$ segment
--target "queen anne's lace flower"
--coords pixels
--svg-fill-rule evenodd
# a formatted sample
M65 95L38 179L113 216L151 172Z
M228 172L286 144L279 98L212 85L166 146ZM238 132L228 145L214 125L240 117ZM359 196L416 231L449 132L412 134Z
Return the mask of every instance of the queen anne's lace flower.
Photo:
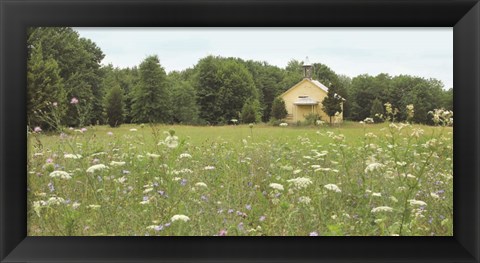
M294 187L298 189L302 189L308 187L312 182L309 178L305 177L298 177L293 179L287 180L287 182L291 183Z
M179 214L180 215L174 215L171 219L172 222L180 220L181 221L182 221L186 222L190 220L190 218L188 216Z
M53 178L57 178L66 179L66 180L71 179L71 175L67 172L63 171L54 171L50 173L49 176Z
M89 173L95 173L93 172L100 171L105 169L109 169L107 168L109 167L103 164L98 164L94 165L90 167L85 171Z
M283 185L276 183L272 183L268 185L270 186L268 187L270 187L276 190L283 191L284 189Z
M326 189L336 192L341 192L341 190L337 185L333 184L328 184L324 186Z
M393 210L393 208L386 206L378 206L380 207L376 207L371 210L372 213L385 212L392 212Z

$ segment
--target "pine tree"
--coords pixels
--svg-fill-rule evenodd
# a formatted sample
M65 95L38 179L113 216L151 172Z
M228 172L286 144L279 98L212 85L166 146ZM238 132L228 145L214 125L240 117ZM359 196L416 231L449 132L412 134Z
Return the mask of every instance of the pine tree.
M42 126L43 129L58 128L60 120L65 113L66 105L66 96L65 94L63 80L60 76L60 70L56 61L52 58L44 58L41 45L31 48L31 53L27 63L27 116L29 125L34 126Z
M124 119L124 108L125 106L124 101L124 97L122 88L117 84L110 89L105 98L105 111L107 119L107 123L112 127L118 127L123 123Z
M372 103L372 105L370 113L370 117L372 117L373 118L375 123L378 123L383 122L383 118L380 116L384 116L384 109L383 104L377 97Z
M139 82L135 89L133 96L133 103L132 107L133 119L134 122L142 122L165 123L171 122L171 108L170 95L168 89L168 85L165 71L161 66L158 57L155 55L147 57L140 65L139 68L140 77Z
M261 109L259 101L256 99L248 99L242 108L241 117L242 122L245 123L256 123L261 121Z
M276 119L279 120L283 119L287 116L288 112L287 112L284 100L280 97L276 97L272 104L271 116Z

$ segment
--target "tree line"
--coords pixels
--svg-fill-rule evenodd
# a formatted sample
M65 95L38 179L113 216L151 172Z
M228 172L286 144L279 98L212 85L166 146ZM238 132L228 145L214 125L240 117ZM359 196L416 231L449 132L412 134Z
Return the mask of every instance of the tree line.
M80 37L76 31L67 27L39 27L28 29L27 36L28 47L27 76L27 116L30 127L39 126L50 129L62 126L80 127L88 125L105 124L117 126L123 123L176 123L206 125L228 124L234 120L245 123L266 122L282 116L281 102L278 96L303 79L302 61L292 59L284 69L265 62L218 56L208 56L201 59L193 67L180 71L165 72L157 55L148 56L136 67L120 68L110 65L102 66L103 52L93 41ZM353 78L337 74L323 63L313 63L312 78L318 80L344 98L343 115L345 119L360 121L383 113L385 103L390 102L393 108L398 109L397 120L401 121L407 118L406 106L413 103L415 109L414 122L429 123L428 111L438 108L453 109L453 89L445 90L442 83L438 80L406 75L394 76L380 74L376 76L362 75Z

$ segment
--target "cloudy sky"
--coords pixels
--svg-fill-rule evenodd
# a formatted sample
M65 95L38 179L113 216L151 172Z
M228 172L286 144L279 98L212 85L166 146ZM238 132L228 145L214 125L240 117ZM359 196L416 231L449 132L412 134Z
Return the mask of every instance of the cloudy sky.
M83 37L89 38L101 48L105 55L102 64L112 64L116 67L130 67L139 65L144 58L154 54L158 55L161 64L167 72L186 69L196 64L200 58L210 55L217 55L225 57L237 57L248 60L266 61L270 64L285 67L290 60L295 59L302 61L307 55L312 63L319 62L325 64L337 73L353 77L362 74L374 75L387 72L391 75L408 74L428 78L435 78L441 80L447 88L453 87L453 28L447 28L74 28Z

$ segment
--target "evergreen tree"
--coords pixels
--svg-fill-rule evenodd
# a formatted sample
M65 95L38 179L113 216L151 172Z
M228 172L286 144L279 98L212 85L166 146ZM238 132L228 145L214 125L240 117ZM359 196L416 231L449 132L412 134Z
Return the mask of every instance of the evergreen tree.
M52 58L44 59L41 44L30 49L31 54L27 61L27 117L29 125L34 126L42 126L44 130L49 128L59 129L61 119L65 113L66 105L66 97L64 89L63 80L60 76L60 70L56 61Z
M384 121L383 120L380 116L384 116L384 107L382 102L377 98L372 102L372 105L370 113L370 117L373 118L375 123L379 123Z
M171 109L170 96L168 88L168 84L165 71L161 66L157 55L147 57L140 65L139 68L140 77L139 82L134 91L132 109L133 117L135 122L171 123Z
M332 124L332 118L337 112L340 113L342 112L341 105L342 101L340 97L336 92L335 86L330 86L328 90L328 94L327 95L322 102L322 110L328 115L330 120L330 124Z
M112 127L118 127L123 123L124 119L124 106L125 108L124 101L123 91L120 86L121 85L116 84L110 89L105 98L105 111L107 119L107 123Z
M261 121L261 109L259 101L256 99L248 99L242 108L241 117L242 122L245 123L256 123Z
M284 100L280 97L276 97L272 104L271 115L271 117L276 119L279 120L283 119L287 116L288 112L287 113L286 106Z

